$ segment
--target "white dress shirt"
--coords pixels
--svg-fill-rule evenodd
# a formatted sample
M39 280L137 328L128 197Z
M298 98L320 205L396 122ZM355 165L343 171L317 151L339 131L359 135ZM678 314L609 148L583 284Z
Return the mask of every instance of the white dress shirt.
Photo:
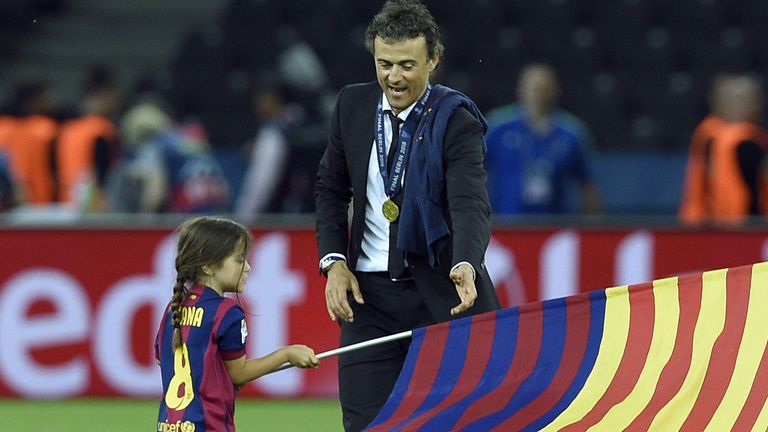
M383 216L382 205L388 198L385 192L384 184L379 169L375 138L371 145L373 146L369 160L366 191L367 201L365 211L365 227L363 233L361 252L357 262L356 270L368 272L379 272L388 270L389 229L391 223ZM383 123L384 129L385 154L388 154L392 136L392 127L390 117L385 113L392 110L387 98L382 94L382 109L385 114ZM418 100L397 115L400 120L404 122L417 103ZM405 178L405 168L401 180Z

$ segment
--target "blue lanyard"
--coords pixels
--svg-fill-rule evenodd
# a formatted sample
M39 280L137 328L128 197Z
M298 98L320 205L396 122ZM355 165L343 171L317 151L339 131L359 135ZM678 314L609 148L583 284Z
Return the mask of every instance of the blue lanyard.
M391 168L388 173L385 146L383 120L384 116L381 98L377 106L375 126L375 137L378 161L380 174L384 182L385 190L386 195L391 198L399 193L401 186L401 181L410 146L409 145L416 128L424 114L426 104L431 92L432 86L428 84L426 90L400 129L397 145L397 152Z

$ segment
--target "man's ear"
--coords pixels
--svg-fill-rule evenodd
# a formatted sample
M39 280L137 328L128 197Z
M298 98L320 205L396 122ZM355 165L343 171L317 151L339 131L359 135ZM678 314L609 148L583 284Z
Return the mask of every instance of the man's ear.
M430 72L434 71L437 67L440 61L440 58L439 53L436 52L430 59L429 57L428 64L429 70Z

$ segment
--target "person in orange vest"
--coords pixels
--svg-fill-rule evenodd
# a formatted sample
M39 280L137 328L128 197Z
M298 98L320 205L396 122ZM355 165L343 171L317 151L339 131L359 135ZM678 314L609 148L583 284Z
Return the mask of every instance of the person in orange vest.
M54 116L55 103L52 92L47 83L41 81L21 84L17 86L13 99L13 106L17 116L11 120L6 119L3 123L2 132L3 142L0 146L6 153L12 177L19 189L19 193L23 204L42 205L50 204L56 202L56 177L53 152L53 143L57 136L59 128L58 122Z
M747 75L721 75L714 80L711 95L712 113L699 124L692 137L682 199L678 215L681 223L689 225L705 224L732 225L744 223L751 217L767 214L766 199L768 192L765 168L768 151L768 131L758 124L762 111L762 90L756 80Z
M693 133L690 140L682 199L678 213L679 220L685 224L697 224L702 222L708 212L705 199L706 181L707 153L717 133L727 123L724 118L726 114L725 103L727 96L728 85L736 78L733 74L718 74L712 81L709 94L710 113L698 124Z
M5 114L0 114L0 151L7 151L8 147L8 142L9 138L13 131L16 125L16 118L13 116Z
M56 149L56 158L58 178L58 195L60 202L66 206L86 211L97 212L105 211L106 205L104 187L108 172L118 158L120 150L118 139L118 130L112 119L118 114L122 98L116 80L108 69L96 65L90 72L84 87L84 95L80 109L83 114L78 118L65 122L62 126Z
M10 140L13 133L17 125L17 118L13 116L5 114L0 113L0 154L3 154L7 159L10 148Z

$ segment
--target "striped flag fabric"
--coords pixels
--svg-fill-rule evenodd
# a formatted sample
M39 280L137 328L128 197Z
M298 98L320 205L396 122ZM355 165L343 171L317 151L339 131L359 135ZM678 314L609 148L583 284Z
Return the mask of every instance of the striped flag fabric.
M768 427L768 352L768 262L751 265L697 273L533 303L414 330L410 350L400 377L384 407L366 430L371 431L745 431L765 431Z

